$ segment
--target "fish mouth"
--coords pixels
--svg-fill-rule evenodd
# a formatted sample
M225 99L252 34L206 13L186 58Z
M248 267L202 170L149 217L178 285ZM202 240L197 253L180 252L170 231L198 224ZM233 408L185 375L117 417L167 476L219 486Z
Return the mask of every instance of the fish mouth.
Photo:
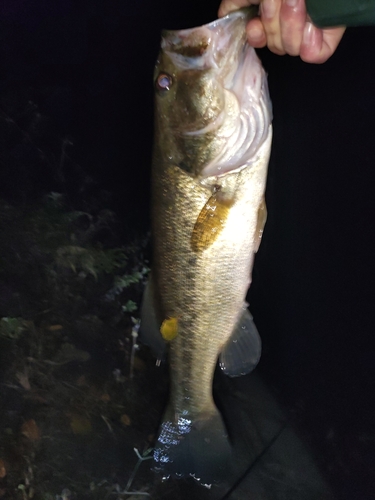
M227 68L227 72L231 72L229 61L238 54L239 48L243 46L246 40L246 24L255 14L254 9L246 8L233 12L222 18L199 27L181 30L163 30L161 46L162 50L166 51L176 66L179 70L190 69L205 69L212 68L218 70Z
M200 27L185 30L163 31L162 48L168 55L179 70L211 70L213 76L225 92L225 104L220 114L210 123L201 129L182 132L187 136L198 136L215 131L223 140L223 148L200 169L199 177L203 179L213 176L218 177L231 172L236 172L254 163L258 158L258 151L268 136L272 117L272 110L268 90L266 74L253 48L248 45L246 38L246 24L255 15L257 9L249 8L233 12L222 18Z

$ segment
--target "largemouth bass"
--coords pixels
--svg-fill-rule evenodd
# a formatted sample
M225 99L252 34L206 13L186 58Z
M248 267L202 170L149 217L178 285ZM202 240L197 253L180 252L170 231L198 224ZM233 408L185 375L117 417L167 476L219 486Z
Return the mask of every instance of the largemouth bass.
M266 75L253 48L247 45L245 27L250 15L248 10L240 10L212 23L194 29L163 32L161 47L154 75L155 95L155 133L152 180L152 211L153 265L142 308L141 339L152 347L161 359L167 344L170 370L170 398L164 416L154 454L155 463L166 474L189 475L209 483L222 472L231 456L225 425L212 397L213 375L218 358L223 371L232 377L248 373L256 366L260 356L261 343L245 301L250 282L254 255L258 248L265 221L264 191L271 144L271 105L268 92Z

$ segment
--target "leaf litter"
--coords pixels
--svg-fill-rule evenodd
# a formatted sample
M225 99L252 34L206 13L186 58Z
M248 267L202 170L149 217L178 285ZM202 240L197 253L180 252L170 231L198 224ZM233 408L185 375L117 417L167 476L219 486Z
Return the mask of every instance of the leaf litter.
M156 378L154 362L147 350L138 350L136 335L140 301L148 270L146 237L111 248L104 239L97 238L99 230L115 221L114 215L106 213L85 214L86 230L76 222L83 217L81 212L68 211L61 197L55 193L33 206L16 206L0 201L0 361L0 498L51 500L121 498L139 498L152 495L154 476L143 462L151 457L152 443L166 396L166 373Z

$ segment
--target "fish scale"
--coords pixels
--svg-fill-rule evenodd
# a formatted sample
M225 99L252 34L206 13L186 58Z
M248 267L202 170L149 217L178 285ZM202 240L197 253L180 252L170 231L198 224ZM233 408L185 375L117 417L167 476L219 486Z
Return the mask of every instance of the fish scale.
M263 207L267 168L271 145L271 110L265 73L253 49L247 45L245 27L250 12L243 10L195 30L164 32L161 52L155 69L155 133L152 178L152 213L153 259L151 277L142 307L141 332L143 341L154 347L159 358L164 356L163 328L168 325L168 358L170 370L170 397L164 415L154 453L155 464L164 474L191 475L207 483L218 479L228 467L231 453L225 426L212 397L213 376L219 355L221 369L231 377L250 372L255 367L260 355L260 340L244 300L250 283L254 254L258 248L265 220Z
M212 377L218 354L221 348L230 335L237 320L249 285L252 262L252 253L256 223L256 212L249 209L253 203L258 208L265 188L260 182L251 182L257 171L253 169L236 175L249 178L243 180L244 194L240 188L237 194L239 199L232 207L230 217L217 241L198 258L191 248L190 242L194 224L210 193L196 189L195 196L191 196L193 179L186 180L186 175L175 169L175 175L182 177L182 182L171 182L171 177L161 172L158 183L162 184L164 179L164 190L173 192L175 206L182 207L178 210L164 210L163 204L156 200L154 206L154 217L162 238L155 238L155 251L154 268L158 270L158 287L163 298L164 316L179 316L178 337L170 344L172 395L177 413L183 410L186 404L191 405L191 401L185 402L185 392L194 394L194 413L199 413L199 407L210 408L212 404ZM232 217L236 217L236 227L240 226L248 230L234 234L233 230ZM246 184L254 186L254 193ZM175 189L176 184L180 184L179 188ZM236 272L228 273L228 269ZM244 221L239 222L240 216ZM164 257L168 252L168 258Z

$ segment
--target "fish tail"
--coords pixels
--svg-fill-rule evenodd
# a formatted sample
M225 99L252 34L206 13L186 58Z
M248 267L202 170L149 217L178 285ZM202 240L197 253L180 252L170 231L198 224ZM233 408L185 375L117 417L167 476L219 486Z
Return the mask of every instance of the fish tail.
M191 476L205 485L221 482L227 475L231 461L231 448L224 423L218 410L214 406L214 410L207 413L203 413L194 418L186 411L176 416L172 408L168 408L165 414L154 451L155 470L160 472L166 477L173 475L186 477Z

